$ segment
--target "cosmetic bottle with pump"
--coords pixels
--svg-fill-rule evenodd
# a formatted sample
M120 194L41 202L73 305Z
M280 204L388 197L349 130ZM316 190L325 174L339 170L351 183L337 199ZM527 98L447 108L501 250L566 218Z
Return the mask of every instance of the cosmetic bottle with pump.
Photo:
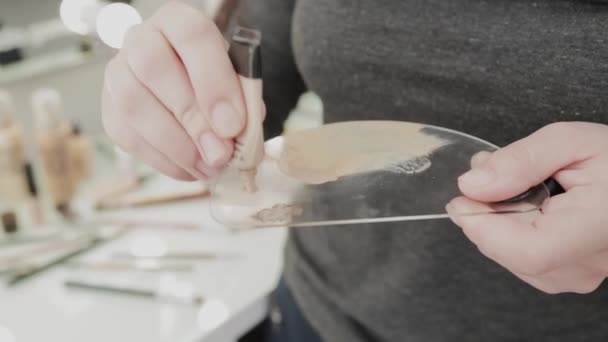
M23 133L21 128L15 119L16 110L11 97L9 93L0 89L0 202L4 202L5 205L13 203L23 199L26 195L26 183L25 176L23 172L24 158L24 152Z
M60 95L55 89L42 89L35 92L32 97L32 103L35 119L35 133L38 152L44 184L52 203L57 210L63 214L68 208L75 191L74 181L71 173L68 143L70 132L69 125L63 117L63 108Z
M6 236L10 236L16 234L19 230L19 225L17 216L15 212L11 211L7 211L0 214L0 220L3 231Z

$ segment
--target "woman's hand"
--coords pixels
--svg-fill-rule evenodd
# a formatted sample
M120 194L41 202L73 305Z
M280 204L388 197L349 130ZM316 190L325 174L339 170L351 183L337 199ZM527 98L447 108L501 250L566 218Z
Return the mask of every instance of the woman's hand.
M102 98L103 110L103 122L107 133L123 150L167 175L178 179L189 180L205 178L216 174L231 158L233 151L233 138L238 135L245 125L245 107L239 81L227 54L228 45L213 21L189 6L177 1L170 1L146 22L131 29L125 40L125 46L107 65Z
M595 290L608 275L608 126L604 125L578 122L552 124L527 137L491 154L484 154L473 157L473 169L459 178L459 187L465 196L454 200L447 206L448 212L462 212L476 206L483 206L479 202L492 202L506 199L523 192L550 177L554 177L567 192L548 199L542 206L542 212L535 215L489 215L461 217L454 215L453 220L484 255L492 259L529 284L547 293L575 292L586 293Z

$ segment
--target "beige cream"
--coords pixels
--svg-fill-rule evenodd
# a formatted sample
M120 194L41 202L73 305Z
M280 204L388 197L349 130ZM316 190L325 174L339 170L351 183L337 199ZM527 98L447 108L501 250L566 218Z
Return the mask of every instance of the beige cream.
M7 92L0 90L0 199L12 202L21 200L25 198L27 194L26 180L23 167L25 159L24 154L23 133L21 128L15 119L15 108L11 97Z
M79 126L73 124L71 135L70 133L67 146L71 171L74 183L79 183L92 175L94 162L94 153L92 144L90 139L81 133Z
M63 112L61 98L58 92L52 89L42 89L33 94L32 103L35 117L37 148L42 168L42 172L46 188L53 202L56 207L65 207L70 201L74 195L75 189L71 171L68 144L70 133L69 124L62 118Z
M306 183L317 184L332 181L344 176L384 169L409 174L425 171L430 165L430 161L425 157L448 142L438 137L421 132L423 125L405 122L387 121L354 121L327 125L313 129L288 132L283 138L282 146L279 153L275 156L278 166L283 173Z

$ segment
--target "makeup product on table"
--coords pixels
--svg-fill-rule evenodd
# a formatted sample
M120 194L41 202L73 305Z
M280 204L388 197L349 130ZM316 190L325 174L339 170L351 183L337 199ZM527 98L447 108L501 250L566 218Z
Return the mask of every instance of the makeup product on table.
M110 217L106 218L96 218L93 223L98 224L117 224L129 229L158 229L181 230L196 230L201 228L201 223L193 222L180 222L172 220L160 220L153 218L148 219L130 218L115 218Z
M262 95L262 87L261 35L259 31L246 28L238 27L232 37L229 52L229 56L238 75L245 101L247 116L246 126L241 134L237 137L232 165L238 168L244 189L248 192L255 192L257 188L255 180L258 166L264 158L264 140L262 123L264 106Z
M51 245L47 246L48 249L44 252L41 247L40 253L57 250L63 253L49 260L24 265L24 266L11 272L6 282L7 286L14 286L39 274L56 266L61 265L70 260L119 237L126 230L122 229L117 229L109 232L103 231L97 231L89 235L83 236L72 241L63 242L58 242L56 246Z
M101 182L96 185L93 196L93 201L96 207L100 208L106 206L106 203L110 203L125 195L133 192L139 189L152 175L129 175L131 176L118 177Z
M260 165L257 180L260 189L254 193L244 191L239 183L240 176L237 170L229 168L214 181L210 203L210 211L213 218L226 226L236 229L289 226L298 227L339 225L448 218L445 206L453 199L462 196L458 187L458 177L470 169L471 158L480 151L496 151L497 146L467 134L435 126L395 121L352 121L330 124L311 129L291 131L266 143L266 157ZM547 185L558 184L552 180L533 188L512 200L481 204L475 209L464 209L452 215L465 215L507 214L537 212L545 199L558 192Z
M0 248L8 247L12 247L20 245L29 245L29 244L45 242L52 240L58 237L58 233L54 232L49 232L45 234L19 234L9 239L2 240L1 237L0 240ZM0 233L0 237L2 236L2 233ZM1 223L0 226L1 229Z
M0 218L4 232L5 234L10 235L18 233L19 229L19 224L18 219L16 213L12 211L8 211L1 214L0 213Z
M12 98L9 93L0 89L0 202L4 201L9 202L19 201L24 198L26 194L25 177L23 172L24 156L23 132L20 126L15 119L16 110Z
M80 244L62 255L49 261L27 265L13 271L10 275L7 281L7 286L14 286L38 274L50 269L90 250L97 245L100 241L96 239L93 239L89 241L84 241Z
M55 89L42 89L35 92L32 97L32 102L35 118L35 133L37 141L37 149L41 163L43 177L46 188L56 209L63 214L68 212L69 204L75 192L74 179L71 172L68 144L70 129L68 124L63 117L63 108L60 95Z
M190 272L194 269L192 263L176 262L171 262L156 260L111 260L109 261L95 261L85 262L81 261L71 262L65 265L71 268L92 271L130 271L153 272Z
M102 210L139 207L163 204L171 203L208 197L210 193L206 190L196 190L198 191L169 194L154 195L140 198L119 198L101 202L98 204L97 208Z
M16 237L11 239L10 247L13 247L12 253L4 253L0 259L0 265L2 265L2 272L11 275L25 273L36 268L36 265L43 265L37 261L47 256L57 255L78 249L85 242L89 241L90 237L84 236L72 238L66 238L61 236L53 235L47 236L43 239L29 238L29 241L22 241L28 238L22 234L20 239ZM16 247L18 243L22 246Z
M65 282L65 286L69 288L75 288L94 291L118 294L155 299L172 302L186 304L200 305L204 303L204 297L195 293L181 294L164 293L160 291L142 288L138 288L133 286L124 286L104 284L97 283L78 280L69 280Z
M118 259L135 260L212 260L223 259L236 258L238 255L226 254L222 254L207 252L183 252L167 253L162 255L156 256L137 256L130 253L125 252L119 253L121 252L112 254L112 258Z

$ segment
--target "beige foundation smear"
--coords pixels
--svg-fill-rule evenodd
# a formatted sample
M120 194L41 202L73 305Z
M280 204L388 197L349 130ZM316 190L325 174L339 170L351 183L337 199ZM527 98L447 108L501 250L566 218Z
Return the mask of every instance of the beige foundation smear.
M449 143L439 137L427 134L421 130L426 126L407 122L389 121L354 121L327 125L313 129L290 132L274 141L268 141L266 151L268 156L275 160L281 172L288 176L309 184L319 184L336 180L341 177L373 171L384 170L409 174L422 172L430 167L431 163L426 157L439 148Z
M375 171L385 170L398 173L411 174L423 172L431 166L431 162L427 157L435 150L450 143L448 141L422 131L425 126L415 123L392 121L355 121L326 125L312 129L288 132L283 136L268 141L265 147L266 155L275 162L281 173L305 184L320 184L337 180L341 177ZM302 214L302 209L298 206L281 203L264 209L251 216L256 220L264 223L279 222L290 222L293 218Z

